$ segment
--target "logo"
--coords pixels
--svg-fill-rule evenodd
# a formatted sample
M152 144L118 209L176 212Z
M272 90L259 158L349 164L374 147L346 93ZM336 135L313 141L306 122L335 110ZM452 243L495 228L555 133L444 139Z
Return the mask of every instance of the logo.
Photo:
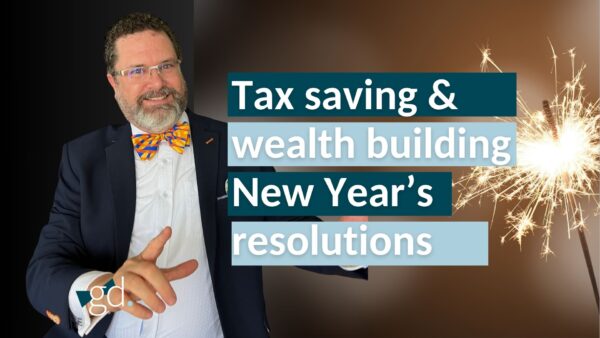
M82 307L83 307L90 303L89 312L91 315L98 316L102 316L108 312L107 306L100 302L106 295L106 300L109 305L113 307L123 307L125 298L124 291L125 283L123 275L121 278L121 286L116 285L114 279L110 279L107 283L101 286L94 286L88 291L76 291L78 299ZM111 295L115 291L121 293L120 302L114 304L111 300ZM127 305L131 307L134 303L130 300Z

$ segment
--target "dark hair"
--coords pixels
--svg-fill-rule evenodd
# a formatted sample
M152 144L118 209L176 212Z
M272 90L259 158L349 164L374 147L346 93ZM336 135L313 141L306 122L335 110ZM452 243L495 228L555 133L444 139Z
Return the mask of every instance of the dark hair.
M147 30L151 30L165 33L171 41L175 50L177 58L181 60L181 49L172 31L165 21L148 13L132 13L118 20L109 30L106 35L104 57L108 73L112 74L114 71L114 67L117 57L115 47L116 40L124 36Z

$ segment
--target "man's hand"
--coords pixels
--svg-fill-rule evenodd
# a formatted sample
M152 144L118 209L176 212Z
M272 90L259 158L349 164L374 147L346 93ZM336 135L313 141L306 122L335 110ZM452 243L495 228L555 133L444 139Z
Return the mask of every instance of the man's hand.
M170 227L165 227L146 247L139 255L129 259L113 274L103 275L97 278L90 286L90 290L96 286L102 286L112 278L117 286L122 287L120 277L124 277L124 300L121 299L121 292L110 292L112 304L123 304L123 307L114 307L110 305L105 297L100 301L109 311L113 312L123 310L138 318L145 319L151 318L153 312L161 313L165 311L166 307L165 303L169 305L174 305L176 301L176 295L169 281L185 278L191 274L199 267L196 259L189 260L171 268L161 269L156 266L156 261L163 250L165 244L173 233ZM141 299L148 307L136 302Z
M368 222L368 216L340 216L339 221L342 222ZM341 267L345 270L350 271L354 271L365 267L366 266L356 265L342 265Z
M339 221L342 222L368 222L368 216L340 216Z

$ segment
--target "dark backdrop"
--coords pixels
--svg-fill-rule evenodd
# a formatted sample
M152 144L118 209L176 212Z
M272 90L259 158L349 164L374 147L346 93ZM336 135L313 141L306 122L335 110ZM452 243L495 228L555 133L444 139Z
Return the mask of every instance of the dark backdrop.
M62 144L78 136L111 123L125 122L114 99L112 89L105 78L106 70L103 59L105 31L120 17L134 11L147 11L161 17L171 25L183 49L183 70L191 92L193 88L193 3L189 1L174 2L154 0L132 1L103 0L99 1L70 1L43 1L36 4L26 1L11 1L8 17L11 21L6 39L11 39L10 47L4 49L10 56L11 79L7 96L3 110L3 114L12 120L4 125L19 141L14 143L5 138L4 146L12 148L15 157L3 161L11 170L7 179L16 198L10 198L10 221L5 221L5 226L10 227L10 237L4 236L9 242L11 272L7 275L11 285L10 294L13 306L9 310L14 319L10 322L13 337L41 337L53 323L35 311L28 302L25 290L25 270L37 241L41 227L47 222L57 180L58 166Z

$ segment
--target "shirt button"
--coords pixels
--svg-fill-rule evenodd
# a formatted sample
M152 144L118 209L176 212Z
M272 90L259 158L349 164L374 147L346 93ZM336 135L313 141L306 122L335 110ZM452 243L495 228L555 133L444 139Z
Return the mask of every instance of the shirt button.
M165 192L162 192L161 196L165 199L167 199L169 197L169 193L167 191L163 191Z

